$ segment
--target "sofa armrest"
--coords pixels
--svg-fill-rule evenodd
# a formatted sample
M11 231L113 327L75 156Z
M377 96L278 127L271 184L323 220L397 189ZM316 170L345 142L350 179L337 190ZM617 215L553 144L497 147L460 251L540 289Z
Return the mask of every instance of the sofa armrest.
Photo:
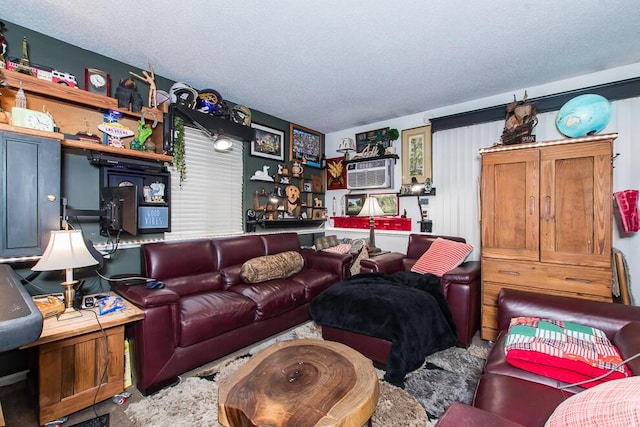
M393 252L384 254L371 258L364 259L360 261L361 273L391 273L403 270L403 260L406 256L404 254L397 252Z
M305 268L317 270L327 271L338 275L340 279L348 278L350 263L352 259L351 255L347 254L342 254L334 252L316 251L312 249L302 249L301 252L305 261Z
M620 329L630 322L640 320L640 307L568 297L534 293L510 289L501 289L498 299L498 331L507 330L512 317L531 316L569 321L600 329L606 333L607 337L611 340Z
M525 427L498 415L482 409L456 402L454 402L444 413L437 422L437 427L482 427L486 426L499 427Z
M167 288L157 289L148 289L144 284L140 285L127 285L116 282L111 284L112 290L137 306L142 308L157 307L172 304L176 304L179 302L180 298L178 294Z
M480 261L468 261L455 268L445 273L442 277L443 280L454 283L470 283L480 278L481 269L480 268Z

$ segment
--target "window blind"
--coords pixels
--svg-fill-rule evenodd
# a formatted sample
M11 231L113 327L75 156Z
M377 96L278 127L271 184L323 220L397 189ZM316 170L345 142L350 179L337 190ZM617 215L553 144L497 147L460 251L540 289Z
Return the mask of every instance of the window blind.
M244 144L240 141L234 140L232 149L226 152L216 151L213 147L213 141L200 130L185 126L185 152L186 178L180 187L178 173L174 166L170 167L171 177L171 233L165 233L165 239L182 239L217 236L243 233L243 214L242 210L243 190L243 156Z

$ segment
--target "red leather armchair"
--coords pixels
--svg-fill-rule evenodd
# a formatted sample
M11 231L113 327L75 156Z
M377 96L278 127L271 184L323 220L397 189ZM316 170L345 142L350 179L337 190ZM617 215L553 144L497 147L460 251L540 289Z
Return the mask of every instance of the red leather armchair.
M558 405L581 389L576 387L563 390L559 388L565 383L513 367L506 362L504 352L504 341L511 317L531 316L570 321L603 330L609 339L619 350L623 360L640 352L640 307L526 292L502 288L498 301L498 323L499 335L488 357L474 395L473 407L461 405L452 405L441 418L437 426L512 426L516 425L531 426L543 426ZM640 357L626 363L633 375L640 375Z
M456 324L458 334L459 344L463 346L468 346L479 327L480 321L480 261L467 261L458 267L444 274L441 279L441 286L451 308ZM394 252L363 260L360 263L362 273L376 272L391 273L398 271L409 271L431 244L438 237L464 243L465 239L460 237L417 234L410 234L406 254Z

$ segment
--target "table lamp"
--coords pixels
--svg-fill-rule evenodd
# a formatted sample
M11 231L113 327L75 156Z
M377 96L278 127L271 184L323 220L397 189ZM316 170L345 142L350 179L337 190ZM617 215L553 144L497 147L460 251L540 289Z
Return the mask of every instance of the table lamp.
M362 209L358 214L358 216L369 216L369 223L370 233L368 246L367 248L369 253L376 253L382 251L375 246L375 238L374 231L375 225L374 216L379 216L384 215L384 213L378 202L376 198L371 196L367 196Z
M73 279L73 268L77 268L95 265L99 263L91 254L86 246L81 230L55 230L51 232L51 237L44 253L36 265L31 268L35 271L42 271L65 270L66 274L65 279L61 284L64 288L64 296L65 308L64 312L58 315L58 320L63 320L81 316L81 313L73 308L73 303L75 294L74 285L78 282Z
M343 138L337 150L336 151L340 152L344 152L344 159L345 161L349 160L349 151L356 151L356 146L354 141L350 138Z

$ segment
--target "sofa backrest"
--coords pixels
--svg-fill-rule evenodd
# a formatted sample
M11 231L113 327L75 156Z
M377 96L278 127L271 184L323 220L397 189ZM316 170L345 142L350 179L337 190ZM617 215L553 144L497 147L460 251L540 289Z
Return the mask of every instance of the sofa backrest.
M272 255L283 252L290 251L295 251L300 252L300 245L298 235L295 233L282 233L278 234L268 234L260 236L263 242L265 249L265 255Z
M431 235L419 234L410 234L408 244L407 250L406 257L412 260L416 260L420 258L425 251L430 247L433 241L438 238L442 238L455 241L457 242L466 243L465 238L450 236Z
M196 240L173 242L158 242L141 245L142 264L142 271L145 276L162 281L175 292L182 296L200 292L210 291L222 288L222 281L220 276L217 257L210 239L200 239Z

